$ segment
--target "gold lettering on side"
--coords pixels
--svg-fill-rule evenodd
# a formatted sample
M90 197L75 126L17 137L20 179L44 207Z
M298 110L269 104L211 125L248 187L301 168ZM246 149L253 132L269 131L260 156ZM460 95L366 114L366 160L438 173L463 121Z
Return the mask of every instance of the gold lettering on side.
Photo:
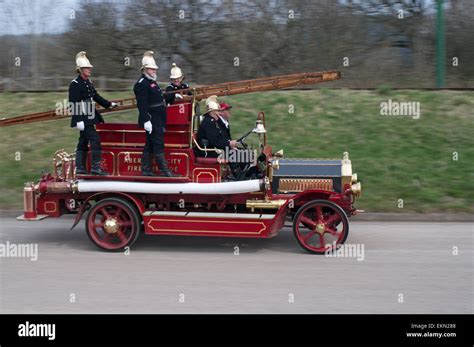
M142 153L134 152L120 152L118 158L118 174L121 175L126 176L129 174L135 175L141 173L141 165ZM187 154L183 153L173 153L167 158L166 158L170 171L177 173L182 171L186 172L189 170L188 165L188 158ZM158 174L159 169L153 156L149 156L152 163L152 171ZM186 157L183 159L182 157Z
M127 171L137 172L141 171L141 166L137 165L128 165L127 167Z

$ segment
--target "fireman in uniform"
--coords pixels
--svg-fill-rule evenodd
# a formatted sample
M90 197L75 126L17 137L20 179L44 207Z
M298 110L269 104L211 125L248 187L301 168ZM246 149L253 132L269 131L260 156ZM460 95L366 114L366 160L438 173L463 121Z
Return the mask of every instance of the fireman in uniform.
M224 130L225 134L229 140L231 140L230 123L229 123L231 115L229 110L233 107L229 104L223 103L218 104L220 105L221 112L219 113L219 117L218 122L220 127Z
M232 106L226 103L219 103L220 107L221 111L220 110L219 116L218 123L221 129L223 129L224 134L230 142L232 138L230 128L230 121L231 115L230 110ZM246 167L246 163L242 163L228 162L232 173L235 179L242 179L241 174L242 170ZM235 146L233 150L238 150Z
M223 150L227 147L232 148L236 148L237 142L231 139L230 134L230 129L227 129L220 118L221 107L217 101L217 97L213 95L206 100L206 112L197 133L197 140L201 148L206 147L210 149L215 148ZM196 155L210 157L219 157L218 153L214 151L202 151L196 148ZM203 139L207 143L204 147Z
M109 101L100 96L97 92L89 78L91 74L92 66L86 55L86 52L79 52L76 56L76 69L78 76L71 81L69 88L69 102L72 107L71 127L79 129L80 133L79 139L76 150L76 158L75 162L76 168L76 174L87 174L86 167L86 163L88 148L88 144L90 144L91 152L91 174L98 175L108 175L101 170L101 163L102 153L100 139L98 134L95 128L95 124L105 123L99 111L95 109L95 101L104 108L115 107L119 105Z
M206 112L203 120L198 130L197 140L200 147L206 149L218 148L224 151L228 148L228 152L234 151L238 151L238 141L232 140L229 121L230 119L230 110L233 107L225 103L217 103L217 96L210 96L206 101ZM240 180L249 179L250 175L254 175L255 169L245 170L248 162L228 162L233 177L227 177L233 180ZM219 157L220 154L214 151L201 151L196 146L195 151L196 156L215 157Z
M165 91L170 94L171 94L171 98L172 102L176 100L179 100L183 98L179 91L179 90L188 89L189 85L183 82L185 78L184 74L180 68L174 62L170 71L170 77L171 83L166 87ZM192 95L192 91L188 91L187 95ZM175 90L178 93L172 94Z
M153 173L152 164L152 156L154 157L162 176L171 177L177 176L169 170L165 157L164 150L164 134L166 126L166 103L174 101L174 95L170 94L164 97L161 89L156 81L157 77L156 72L158 68L154 59L152 51L146 51L142 59L142 75L134 85L134 91L139 112L138 125L146 130L146 141L141 159L142 171L142 176L157 176Z

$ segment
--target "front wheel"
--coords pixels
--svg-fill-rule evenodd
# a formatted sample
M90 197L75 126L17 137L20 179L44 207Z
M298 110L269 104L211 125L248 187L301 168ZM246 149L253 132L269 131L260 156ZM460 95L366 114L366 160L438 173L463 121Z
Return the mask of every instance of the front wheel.
M96 203L90 210L86 219L86 230L89 237L93 243L102 249L110 251L122 251L125 247L129 247L137 240L140 230L140 217L135 207L126 200L118 198L106 198Z
M331 201L323 200L315 200L307 203L300 208L296 214L293 221L293 230L296 238L300 245L306 250L312 253L319 254L326 254L335 250L344 243L348 235L349 229L348 219L344 210L339 206Z

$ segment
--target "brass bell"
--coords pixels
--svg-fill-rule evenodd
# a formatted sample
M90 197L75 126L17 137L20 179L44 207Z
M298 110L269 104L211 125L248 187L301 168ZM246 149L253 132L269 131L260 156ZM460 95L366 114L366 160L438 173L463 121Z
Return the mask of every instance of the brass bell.
M262 133L266 133L266 129L265 128L262 120L258 120L257 119L255 128L253 130L254 133L260 134Z

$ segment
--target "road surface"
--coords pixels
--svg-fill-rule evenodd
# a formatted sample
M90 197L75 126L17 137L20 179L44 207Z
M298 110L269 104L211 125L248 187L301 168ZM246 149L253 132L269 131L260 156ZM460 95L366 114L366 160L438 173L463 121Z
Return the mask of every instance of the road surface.
M365 247L358 257L329 257L307 254L297 243L290 228L285 228L277 238L265 240L189 237L152 236L142 235L128 255L100 251L87 238L83 222L72 231L68 230L73 221L69 218L49 219L38 222L22 222L3 216L0 220L0 244L38 244L37 261L26 258L0 257L0 312L5 313L473 313L473 223L392 222L352 222L347 243ZM236 244L240 250L236 256Z

